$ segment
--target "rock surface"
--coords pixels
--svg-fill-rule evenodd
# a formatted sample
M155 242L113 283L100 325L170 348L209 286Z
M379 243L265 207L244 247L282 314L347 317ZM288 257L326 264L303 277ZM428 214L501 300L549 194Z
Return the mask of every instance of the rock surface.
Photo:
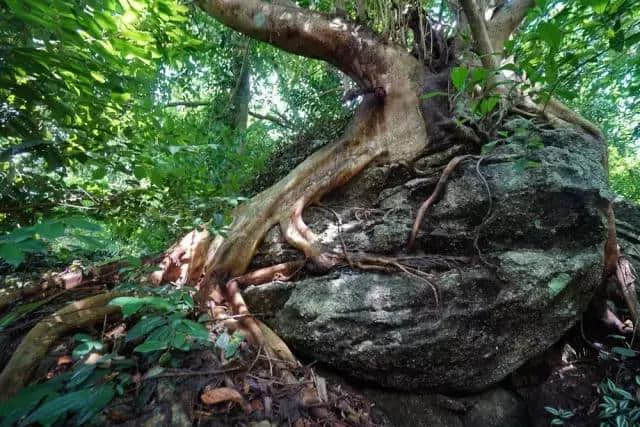
M252 311L275 314L267 323L297 352L326 363L350 375L386 387L442 392L471 392L486 389L553 344L570 328L584 311L599 280L606 229L602 208L609 193L602 164L603 150L602 143L571 131L544 131L531 128L528 121L518 120L510 122L511 136L478 165L477 159L463 163L450 179L441 199L425 217L415 253L406 253L406 243L418 205L431 194L439 175L416 175L413 169L403 165L372 166L355 180L322 200L326 208L308 208L303 219L329 249L341 253L343 245L351 252L363 251L373 254L397 257L401 264L427 272L424 278L402 271L389 274L345 268L323 276L304 276L290 283L274 283L247 289L244 294ZM299 258L300 254L286 245L277 229L270 230L253 263L253 268ZM442 167L424 159L420 164L433 172Z
M526 427L530 425L525 402L514 393L497 386L475 396L463 398L452 398L438 394L426 394L402 393L380 390L364 389L363 393L375 403L373 415L379 417L380 424L385 427L492 427Z

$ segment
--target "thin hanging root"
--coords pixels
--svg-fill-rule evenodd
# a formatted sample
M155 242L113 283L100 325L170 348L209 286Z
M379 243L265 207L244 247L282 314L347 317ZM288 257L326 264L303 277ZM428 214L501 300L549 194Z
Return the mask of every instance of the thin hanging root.
M302 260L298 260L279 264L253 271L244 275L234 279L240 286L244 287L254 285L254 286L264 284L276 280L283 281L287 281L304 267L306 261Z
M360 255L354 258L354 265L363 270L379 270L389 272L391 266L392 267L400 271L427 284L431 289L434 296L435 306L436 310L440 307L438 291L435 285L428 280L428 276L421 270L402 264L395 258L382 257L378 256Z
M420 207L417 214L408 243L408 249L412 251L415 245L415 240L420 228L423 219L426 212L433 204L441 194L450 175L461 162L468 159L478 157L473 155L461 155L453 158L446 166L435 188L430 197L426 199Z
M120 292L109 292L80 300L68 305L42 320L25 336L0 375L0 401L9 399L27 384L38 360L45 356L51 345L55 343L61 336L75 329L102 322L106 316L111 316L119 313L120 307L107 305L113 298L124 294Z

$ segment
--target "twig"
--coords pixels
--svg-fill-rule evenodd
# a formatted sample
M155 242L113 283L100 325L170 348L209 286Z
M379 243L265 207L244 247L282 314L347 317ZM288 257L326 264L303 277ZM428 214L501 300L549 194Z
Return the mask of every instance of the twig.
M231 368L216 370L207 370L191 371L173 372L155 375L151 377L147 377L142 379L142 381L146 381L161 378L179 377L192 376L217 375L232 372L240 371L246 369L243 367L235 367Z

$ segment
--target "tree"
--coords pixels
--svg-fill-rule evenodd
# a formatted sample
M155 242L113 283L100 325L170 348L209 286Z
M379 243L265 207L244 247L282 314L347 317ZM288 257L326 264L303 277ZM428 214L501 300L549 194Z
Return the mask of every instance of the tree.
M494 135L506 109L532 116L544 116L555 126L574 126L599 138L603 137L597 127L553 98L554 86L539 88L546 80L537 76L533 68L524 70L528 78L508 60L514 52L510 40L522 22L536 6L532 0L517 0L501 3L462 0L459 6L454 2L443 2L427 11L420 2L340 2L336 16L300 7L287 1L231 0L199 0L198 5L217 20L248 37L265 42L290 53L327 62L351 78L359 88L350 99L362 97L350 123L340 138L315 152L282 179L235 210L233 222L225 238L211 236L204 230L193 231L170 249L154 279L158 281L174 280L198 285L204 305L221 293L238 315L246 314L247 308L238 290L240 285L268 281L279 275L286 276L301 267L302 262L279 265L246 274L246 270L260 242L271 227L279 225L289 244L303 252L308 268L326 270L346 262L363 268L390 261L371 256L350 259L324 251L302 219L303 209L355 176L372 163L409 163L426 150L435 151L446 149L454 138L468 143L476 153ZM539 38L548 44L551 58L559 50L558 28L548 22L539 33ZM241 317L241 321L258 341L262 339L261 328L249 317ZM615 234L611 235L609 261L616 263ZM16 379L5 370L1 378L3 384ZM467 105L460 111L453 99L465 99ZM331 2L312 2L328 10ZM628 13L629 7L618 6L620 14ZM515 72L519 78L508 78L506 71ZM553 67L547 67L546 74L553 76ZM19 351L13 357L19 359L24 354ZM534 14L529 20L541 19Z
M253 0L200 0L199 6L226 25L246 35L292 53L329 62L356 82L364 96L343 136L336 141L314 153L280 181L238 208L228 235L207 261L200 284L203 300L217 285L240 314L246 310L233 278L243 275L265 233L274 225L279 225L288 243L303 252L306 260L321 269L329 269L341 261L328 254L317 244L315 236L302 220L302 210L333 189L345 183L373 162L409 162L428 147L437 143L432 138L442 126L451 126L451 114L442 102L420 100L426 92L447 92L449 76L454 65L455 52L448 52L448 43L420 9L410 11L406 20L417 46L411 52L401 43L389 43L366 26L346 19L290 6ZM472 33L475 49L494 89L499 73L501 48L520 24L534 3L530 0L516 0L494 9L491 19L485 20L489 5L480 5L472 0L463 0L461 5ZM517 103L557 122L574 124L596 135L600 135L596 127L555 100L549 99L544 108L535 106L526 96ZM455 126L461 135L476 135L470 128ZM257 337L261 334L248 318L245 322ZM396 32L385 37L398 38ZM471 143L479 139L470 136ZM387 25L386 31L395 31Z

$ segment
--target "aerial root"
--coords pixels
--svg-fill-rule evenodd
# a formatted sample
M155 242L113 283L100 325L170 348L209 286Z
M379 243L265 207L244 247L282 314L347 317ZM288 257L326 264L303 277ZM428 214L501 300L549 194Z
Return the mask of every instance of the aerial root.
M450 175L461 162L468 159L478 157L473 155L463 155L454 157L446 166L441 175L432 194L423 202L418 211L410 236L408 244L408 249L412 251L415 246L415 241L423 219L426 212L435 202L441 194Z
M633 266L627 258L623 256L619 256L617 261L615 275L623 297L629 308L634 325L634 330L637 326L638 322L638 302L635 287L636 277Z
M118 292L108 292L73 302L37 323L25 336L0 375L0 401L8 399L14 395L27 384L38 361L46 354L49 349L60 337L69 332L76 329L103 322L105 318L119 313L121 307L108 304L112 299L124 293Z

